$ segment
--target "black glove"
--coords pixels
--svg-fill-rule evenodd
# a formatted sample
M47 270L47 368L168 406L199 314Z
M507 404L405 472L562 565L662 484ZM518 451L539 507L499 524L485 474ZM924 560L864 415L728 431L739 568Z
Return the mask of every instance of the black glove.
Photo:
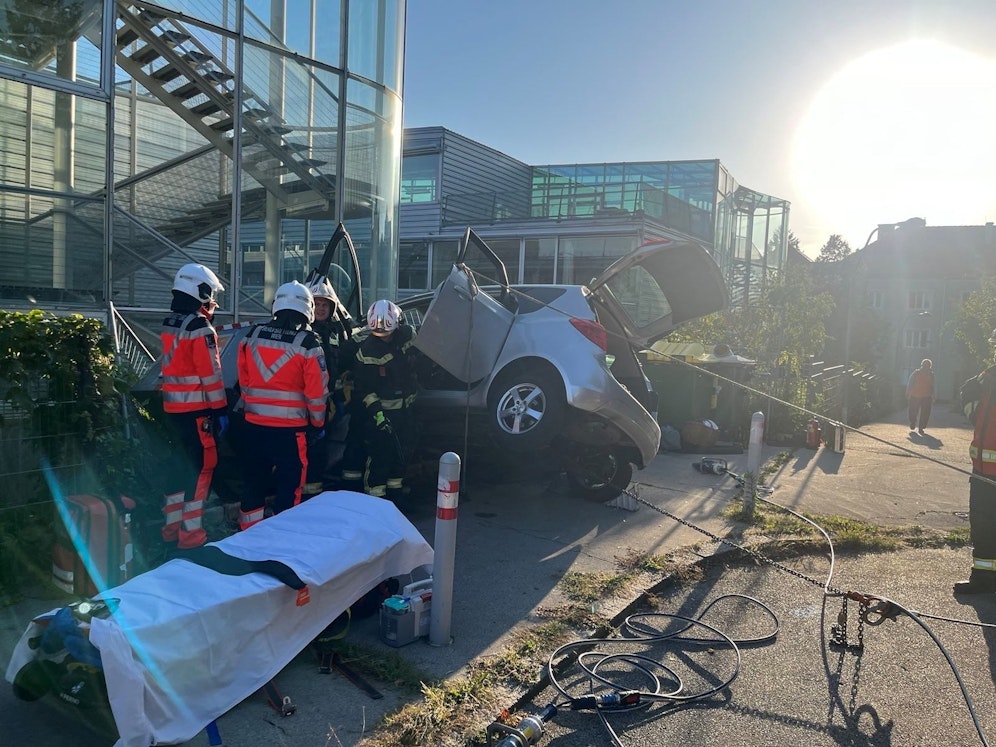
M306 436L307 445L312 445L324 439L326 435L326 431L323 427L322 429L309 429L309 430Z

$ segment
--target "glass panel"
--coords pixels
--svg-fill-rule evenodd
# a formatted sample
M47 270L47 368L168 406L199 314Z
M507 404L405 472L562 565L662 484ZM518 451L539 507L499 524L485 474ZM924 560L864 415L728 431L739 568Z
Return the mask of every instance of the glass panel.
M234 297L231 293L231 260L227 244L231 218L231 160L217 150L205 147L205 139L172 111L140 90L134 98L121 91L115 98L115 175L120 186L115 190L115 205L128 216L115 212L112 272L114 299L119 304L163 309L170 304L170 284L147 266L151 261L168 276L189 259L175 251L174 244L218 272L229 292L222 294L218 321L230 321ZM184 27L213 48L219 46L219 38L189 24ZM245 208L250 217L259 204L247 203ZM263 188L257 183L251 183L258 193ZM140 227L126 216L142 221ZM171 87L183 81L169 81ZM221 112L219 118L231 115Z
M167 9L178 11L196 20L201 20L220 27L235 30L237 26L237 15L239 4L236 0L157 0L157 4Z
M106 104L8 80L0 80L0 173L4 174L0 194L0 285L24 289L15 296L29 295L37 300L100 301L104 296L104 199L87 195L103 188L105 170ZM27 189L43 191L28 194Z
M428 290L428 248L426 242L402 242L399 246L398 290Z
M432 264L431 287L437 286L447 278L458 253L459 245L459 241L435 241L432 245Z
M437 198L437 184L440 160L440 154L426 154L404 157L402 163L400 202L404 204L431 202L435 202Z
M341 0L317 0L315 16L316 21L315 38L316 49L314 59L339 68L342 68L341 53Z
M625 236L583 238L571 237L562 237L560 241L558 265L558 282L564 284L586 284L597 277L613 262L620 257L633 251L636 247L636 238Z
M355 80L348 80L348 96L344 174L345 187L341 197L343 213L348 220L358 222L348 226L361 258L361 269L368 298L394 298L396 294L397 272L397 235L402 133L401 102L396 96Z
M361 2L351 2L349 6L349 32L348 67L349 71L382 84L395 91L400 91L404 26L404 0L365 0Z
M102 0L52 0L44 3L19 0L3 0L0 4L0 61L22 68L49 73L67 80L99 86L100 76L99 49L102 27Z
M540 283L552 283L554 279L554 266L557 243L556 238L545 238L541 239L526 239L525 244L525 253L523 282L527 284Z

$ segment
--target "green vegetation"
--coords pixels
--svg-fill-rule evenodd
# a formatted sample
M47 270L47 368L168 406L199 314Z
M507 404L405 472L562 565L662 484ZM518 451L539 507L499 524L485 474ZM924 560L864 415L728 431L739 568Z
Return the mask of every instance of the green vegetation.
M139 467L139 450L125 436L122 396L134 380L129 369L116 362L113 341L101 321L79 315L57 316L34 309L28 313L0 311L0 477L5 487L0 505L0 599L15 600L25 584L48 584L53 536L52 489L77 492L116 491L129 495L140 493L145 473Z

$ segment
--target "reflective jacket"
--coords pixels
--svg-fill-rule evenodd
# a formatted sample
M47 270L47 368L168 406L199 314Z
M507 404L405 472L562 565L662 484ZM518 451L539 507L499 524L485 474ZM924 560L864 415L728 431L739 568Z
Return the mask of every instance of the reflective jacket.
M163 406L166 413L200 413L207 414L228 409L221 369L216 332L207 318L198 313L186 313L174 312L164 319L161 335L163 354L161 359Z
M359 341L354 366L355 396L359 395L363 404L373 416L380 410L388 412L409 407L414 401L416 390L416 374L414 362L414 331L406 323L398 327L389 340L370 334ZM354 339L360 339L363 335L355 335Z
M976 412L973 438L970 448L970 454L973 465L973 472L988 476L996 476L996 408L996 398L993 391L996 386L996 366L989 368L976 378L979 385L979 404Z
M265 426L303 428L309 425L318 428L324 426L329 377L320 341L311 328L289 329L265 324L255 326L241 342L238 351L238 376L247 422Z

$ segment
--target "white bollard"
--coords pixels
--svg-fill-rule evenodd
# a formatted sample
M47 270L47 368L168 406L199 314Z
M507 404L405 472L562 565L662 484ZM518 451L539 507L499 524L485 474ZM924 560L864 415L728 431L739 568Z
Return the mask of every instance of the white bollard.
M746 472L748 473L744 486L743 510L747 514L752 514L754 510L758 477L761 464L761 455L763 443L764 425L765 418L763 412L755 412L751 419L748 447Z
M429 644L436 646L445 646L453 642L450 633L451 626L458 504L461 467L460 457L451 451L440 456L437 489L437 508L434 541L433 580L432 602L430 612Z

